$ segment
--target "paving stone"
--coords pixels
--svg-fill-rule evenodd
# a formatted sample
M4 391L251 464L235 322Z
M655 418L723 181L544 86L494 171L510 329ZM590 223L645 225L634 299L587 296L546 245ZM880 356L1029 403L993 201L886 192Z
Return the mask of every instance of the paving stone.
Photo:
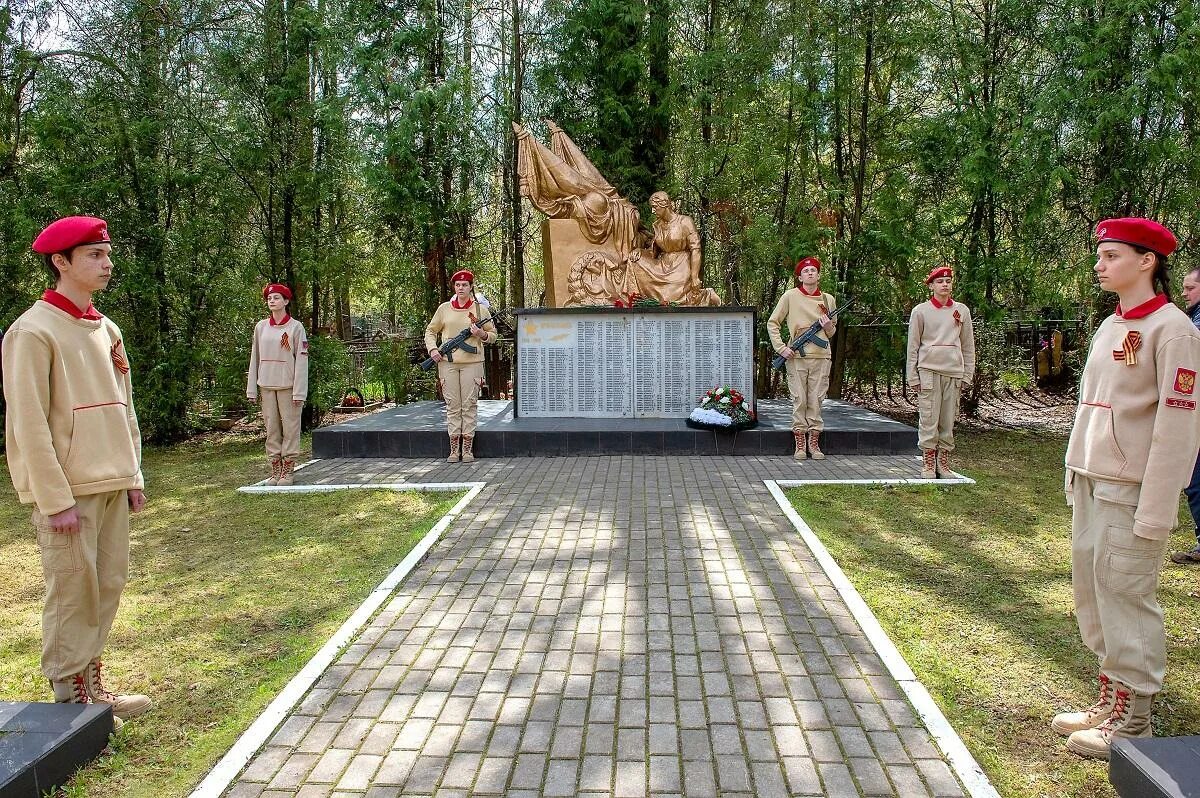
M802 476L788 457L676 458L629 457L484 459L472 466L472 478L487 482L472 511L454 520L436 545L252 760L235 789L252 798L455 798L468 795L715 796L962 795L963 789L820 567L772 503L760 480ZM299 482L450 481L462 478L462 468L429 458L408 460L328 460L299 471ZM846 455L807 465L802 472L827 478L914 475L920 466L915 457L881 458Z

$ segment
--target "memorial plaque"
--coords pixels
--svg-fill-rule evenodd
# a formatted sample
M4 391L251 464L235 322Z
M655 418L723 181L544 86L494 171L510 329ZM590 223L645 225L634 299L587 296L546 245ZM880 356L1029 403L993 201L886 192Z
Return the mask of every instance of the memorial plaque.
M742 392L753 406L753 346L755 315L752 309L537 309L517 312L517 415L539 417L687 417L708 389L725 385Z

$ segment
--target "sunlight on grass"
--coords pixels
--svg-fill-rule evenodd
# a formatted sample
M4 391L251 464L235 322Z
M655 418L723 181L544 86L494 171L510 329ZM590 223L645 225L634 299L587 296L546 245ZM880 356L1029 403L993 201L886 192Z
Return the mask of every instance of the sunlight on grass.
M67 795L161 798L186 794L282 687L461 495L372 491L254 496L235 493L234 488L261 478L263 459L259 443L195 443L147 452L145 467L150 505L132 524L131 576L105 657L113 685L150 694L157 704L150 714L129 723L107 756L80 772ZM40 619L43 588L37 549L27 509L18 505L5 470L0 477L0 590L8 599L0 623L0 696L5 700L49 700L49 689L39 671Z
M1065 751L1064 741L1048 728L1054 712L1088 705L1095 697L1096 659L1082 646L1074 619L1070 577L1070 515L1061 490L1065 439L1016 433L959 436L962 468L979 484L943 488L924 486L803 487L786 491L794 506L831 552L1001 792L1011 798L1113 797L1105 763L1087 762ZM1200 570L1165 565L1160 594L1166 613L1169 640L1167 684L1156 706L1156 734L1193 734L1200 731L1200 700L1195 689L1200 677L1200 601L1187 595L1200 582ZM1170 548L1192 545L1190 520L1185 509Z

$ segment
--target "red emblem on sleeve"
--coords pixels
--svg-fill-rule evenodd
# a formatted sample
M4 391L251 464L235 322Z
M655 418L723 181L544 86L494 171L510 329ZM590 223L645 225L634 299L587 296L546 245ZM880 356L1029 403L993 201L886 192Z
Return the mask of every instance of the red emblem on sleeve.
M123 354L122 339L118 339L111 345L110 353L112 361L116 370L122 374L127 374L130 370L127 360Z
M1174 392L1185 395L1192 395L1194 391L1196 379L1196 371L1184 368L1178 368L1174 385Z
M1174 397L1167 397L1164 402L1165 406L1190 410L1194 410L1196 406L1196 401L1181 399Z
M300 355L308 355L309 343L307 340L304 340L301 345L301 350Z

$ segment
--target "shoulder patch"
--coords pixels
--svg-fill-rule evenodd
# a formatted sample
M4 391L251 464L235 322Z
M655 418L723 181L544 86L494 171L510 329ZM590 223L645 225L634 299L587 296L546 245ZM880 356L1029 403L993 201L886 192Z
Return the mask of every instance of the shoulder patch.
M1187 395L1192 395L1194 391L1196 379L1196 371L1184 368L1178 368L1173 388L1176 393Z

